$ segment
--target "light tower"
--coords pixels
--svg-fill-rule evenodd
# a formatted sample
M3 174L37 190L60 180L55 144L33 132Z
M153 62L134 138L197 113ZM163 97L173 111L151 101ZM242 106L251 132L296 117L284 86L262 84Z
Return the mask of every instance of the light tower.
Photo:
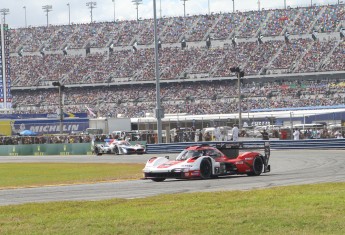
M137 21L139 21L139 17L138 12L139 7L138 7L141 3L142 5L142 0L132 0L133 4L136 5L137 17Z
M186 1L189 1L187 0L180 0L183 1L184 11L184 18L186 15L186 11L185 4L186 6Z
M3 24L6 24L6 15L10 14L9 13L9 9L5 8L4 8L0 9L1 16L2 14L3 16Z
M116 0L112 0L113 4L113 13L114 17L113 15L114 19L114 23L116 21L115 8L115 4L116 6L115 1Z
M23 6L24 12L25 25L25 29L27 26L27 21L26 10L26 6Z
M69 26L70 24L70 3L67 4L68 8L68 12L69 20Z
M46 12L47 22L47 28L49 25L48 16L50 11L51 13L52 9L52 5L44 5L43 7L42 5L42 10L43 8L44 12Z
M86 5L90 10L91 18L91 24L93 21L93 9L96 8L97 3L95 2L94 2L90 1L92 2L87 2Z

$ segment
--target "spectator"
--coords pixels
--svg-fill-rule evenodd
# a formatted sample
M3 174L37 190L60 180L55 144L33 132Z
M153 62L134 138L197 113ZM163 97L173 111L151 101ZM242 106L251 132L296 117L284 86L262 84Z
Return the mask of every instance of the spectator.
M211 141L212 139L212 137L210 133L208 132L206 132L204 136L204 140L207 141Z
M221 135L221 131L219 127L217 126L215 126L214 133L215 141L221 141L221 137L220 139Z
M267 129L263 129L262 133L261 131L262 136L262 140L269 140L269 135L267 131L265 130Z
M300 131L297 129L295 129L295 131L293 133L294 140L299 140L300 138Z
M234 141L238 141L239 131L238 127L236 126L238 125L234 125L232 129L232 140Z

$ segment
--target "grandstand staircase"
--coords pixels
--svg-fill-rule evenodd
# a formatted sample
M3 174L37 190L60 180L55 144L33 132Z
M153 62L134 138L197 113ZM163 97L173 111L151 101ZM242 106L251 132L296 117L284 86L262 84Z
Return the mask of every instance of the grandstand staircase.
M319 13L314 19L308 30L309 33L312 33L314 28L315 29L318 31L320 30L317 28L315 28L315 26L317 22L325 11L326 9L326 7L322 7Z
M214 28L218 23L224 16L225 15L219 15L212 26L213 27L210 27L206 33L203 38L204 42L206 40L208 35L210 35L212 39L213 35L211 33Z
M234 36L238 35L238 30L245 24L246 20L245 18L235 29L231 32L226 40L231 40Z
M334 51L340 44L341 42L342 44L342 40L337 40L334 46L328 54L324 59L322 62L321 60L317 66L317 70L321 70L319 69L321 68L325 65L329 63L328 62Z
M288 25L283 29L280 35L281 36L285 36L285 32L289 32L290 33L292 28L293 28L297 19L299 19L299 18L301 14L301 10L299 10L294 20Z
M182 41L183 37L184 38L188 41L189 36L188 31L191 29L189 28L187 28L186 32L182 33L179 39L178 38L178 42ZM198 24L198 23L201 19L202 18L197 18L199 19L195 21L191 28L192 28L192 29L196 27Z
M263 35L264 35L266 31L267 30L263 30L263 25L266 25L269 20L270 19L273 12L271 10L267 15L267 16L264 22L260 24L260 26L256 32L254 36L254 37L258 37L261 32Z
M268 63L267 62L266 67L267 71L271 70L273 69L270 69L273 62L281 53L283 49L286 45L287 44L283 44L272 57ZM262 68L260 71L260 74L264 71L262 70L266 68Z
M88 40L84 41L86 42L84 43L82 48L86 48L90 43L91 42L94 40L95 36L92 37L91 36ZM97 30L96 36L97 35L101 34L104 28L104 27L105 26L101 25L103 27L99 27Z
M164 28L163 28L158 36L158 38L160 38L164 43L164 38L166 37L163 37L164 33L168 27L171 23L171 20L166 23Z
M65 47L65 46L69 46L69 42L70 42L72 37L73 37L75 33L72 33L67 37L66 38L62 44L60 45L62 45L61 49ZM79 33L80 28L78 31Z
M296 59L295 63L293 68L290 68L293 73L295 73L297 70L299 66L299 65L302 61L304 57L310 50L315 42L311 42L313 43L310 43L298 59Z

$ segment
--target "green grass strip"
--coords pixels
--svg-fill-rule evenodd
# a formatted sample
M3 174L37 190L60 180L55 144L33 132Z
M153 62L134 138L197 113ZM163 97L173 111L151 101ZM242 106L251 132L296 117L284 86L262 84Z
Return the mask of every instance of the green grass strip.
M106 181L109 181L135 179L142 177L142 170L145 164L104 164L100 163L94 164L66 163L5 163L0 165L0 188L25 187L64 184L87 183Z
M344 234L345 228L345 183L331 183L300 186L279 187L262 190L180 194L157 196L148 198L131 200L117 199L93 202L62 202L18 205L0 207L0 234L137 234L206 234L317 234Z

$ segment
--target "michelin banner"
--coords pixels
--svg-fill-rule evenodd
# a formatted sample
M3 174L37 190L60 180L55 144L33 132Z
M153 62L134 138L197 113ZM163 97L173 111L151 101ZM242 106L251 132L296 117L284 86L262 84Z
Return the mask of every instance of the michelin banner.
M27 120L14 120L9 123L13 136L25 130L29 130L34 132L40 135L47 134L60 134L60 121L56 119L54 120L50 120L44 119L40 120L35 119ZM64 135L65 134L78 133L86 130L89 126L89 119L65 119L62 126Z

